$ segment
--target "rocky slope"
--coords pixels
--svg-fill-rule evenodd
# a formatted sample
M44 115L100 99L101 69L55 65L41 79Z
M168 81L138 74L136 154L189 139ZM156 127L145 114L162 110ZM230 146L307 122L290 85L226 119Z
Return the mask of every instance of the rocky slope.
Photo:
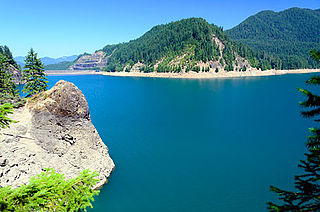
M23 84L22 79L22 71L11 65L9 66L9 70L13 77L15 84Z
M39 173L45 168L53 168L60 173L65 174L66 178L72 178L78 175L78 173L84 169L96 170L100 175L100 182L96 185L99 187L106 183L109 176L115 166L109 155L107 146L102 141L98 133L95 128L91 123L88 104L82 92L75 86L71 83L64 81L59 81L53 88L32 99L29 99L26 106L15 111L11 118L20 122L11 125L9 129L1 130L0 141L0 186L9 186L16 187L22 184L27 183L29 178Z
M86 54L82 56L77 60L75 64L68 68L71 70L77 71L80 70L88 70L101 69L106 66L107 62L107 58L105 58L106 54L106 53L102 51L98 51L94 53L90 55L91 54Z

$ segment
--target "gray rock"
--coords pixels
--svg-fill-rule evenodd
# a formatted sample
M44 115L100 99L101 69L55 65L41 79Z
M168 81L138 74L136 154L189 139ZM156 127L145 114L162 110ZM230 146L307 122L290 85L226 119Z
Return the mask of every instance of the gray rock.
M22 71L18 69L11 65L9 66L9 70L12 75L13 79L16 85L17 84L23 84L22 79Z
M99 69L103 69L107 64L108 60L108 56L106 56L106 53L102 51L98 51L90 55L86 55L88 54L82 56L77 60L75 64L68 68L71 70L78 71L84 70Z
M53 88L45 92L34 98L28 100L26 106L15 111L11 118L20 122L15 124L11 124L10 128L1 131L0 140L0 186L8 186L17 187L28 182L29 178L41 172L46 168L53 168L58 172L64 174L67 180L76 176L84 169L96 170L100 175L99 177L100 181L95 187L101 187L107 180L115 166L109 155L107 146L102 141L94 126L91 123L88 104L82 92L73 84L65 81L59 81Z

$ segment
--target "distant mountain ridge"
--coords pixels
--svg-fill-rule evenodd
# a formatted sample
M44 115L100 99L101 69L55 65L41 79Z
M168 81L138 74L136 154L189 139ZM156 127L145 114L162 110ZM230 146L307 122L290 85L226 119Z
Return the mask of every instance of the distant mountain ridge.
M65 56L57 58L45 57L41 58L41 60L44 64L45 65L56 64L62 62L71 62L77 59L78 57L78 55L74 55L70 56Z
M57 58L45 57L41 58L41 60L44 64L45 66L59 63L64 62L71 62L75 61L78 57L78 55L74 55L70 56L65 56ZM17 63L23 68L24 64L25 64L24 59L25 61L25 57L21 56L18 56L14 58Z
M277 56L282 60L282 69L297 68L295 67L304 68L319 67L319 65L309 57L309 49L320 49L320 9L315 10L296 8L291 8L280 12L269 11L269 10L260 12L248 18L237 26L231 29L226 31L232 39L247 45L255 50L261 51L265 53Z

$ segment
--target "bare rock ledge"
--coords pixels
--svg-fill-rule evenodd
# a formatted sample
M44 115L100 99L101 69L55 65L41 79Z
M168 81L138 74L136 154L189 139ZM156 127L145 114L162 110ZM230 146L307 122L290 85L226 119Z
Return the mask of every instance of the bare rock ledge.
M1 130L0 141L0 187L9 186L15 188L28 182L30 177L40 173L45 168L53 168L58 172L64 174L67 180L76 176L84 169L96 170L100 174L99 178L100 180L96 187L100 187L107 182L107 180L115 166L113 161L109 155L107 146L103 142L95 128L91 122L88 104L83 94L74 84L61 80L51 89L34 98L29 99L26 106L15 111L10 117L19 123L11 124L9 128Z

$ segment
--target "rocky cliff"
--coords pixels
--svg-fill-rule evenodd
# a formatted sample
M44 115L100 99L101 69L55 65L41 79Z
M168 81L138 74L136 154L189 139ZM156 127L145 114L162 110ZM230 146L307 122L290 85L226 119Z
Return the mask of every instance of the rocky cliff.
M15 84L23 84L22 79L22 71L11 65L9 66L9 70L13 77Z
M106 53L102 51L98 51L90 55L88 54L82 56L76 61L77 62L68 69L76 71L79 70L96 70L101 69L106 66L107 62Z
M9 186L16 187L22 184L27 183L30 177L39 173L45 168L54 168L57 172L65 174L66 178L72 178L78 175L78 173L84 169L96 170L100 175L100 182L96 185L99 187L106 183L109 176L115 166L109 155L107 146L102 141L97 131L91 122L90 117L88 104L82 92L73 84L65 81L59 81L53 88L33 98L28 100L26 106L15 111L11 118L20 122L11 125L8 129L1 130L0 141L0 186Z

